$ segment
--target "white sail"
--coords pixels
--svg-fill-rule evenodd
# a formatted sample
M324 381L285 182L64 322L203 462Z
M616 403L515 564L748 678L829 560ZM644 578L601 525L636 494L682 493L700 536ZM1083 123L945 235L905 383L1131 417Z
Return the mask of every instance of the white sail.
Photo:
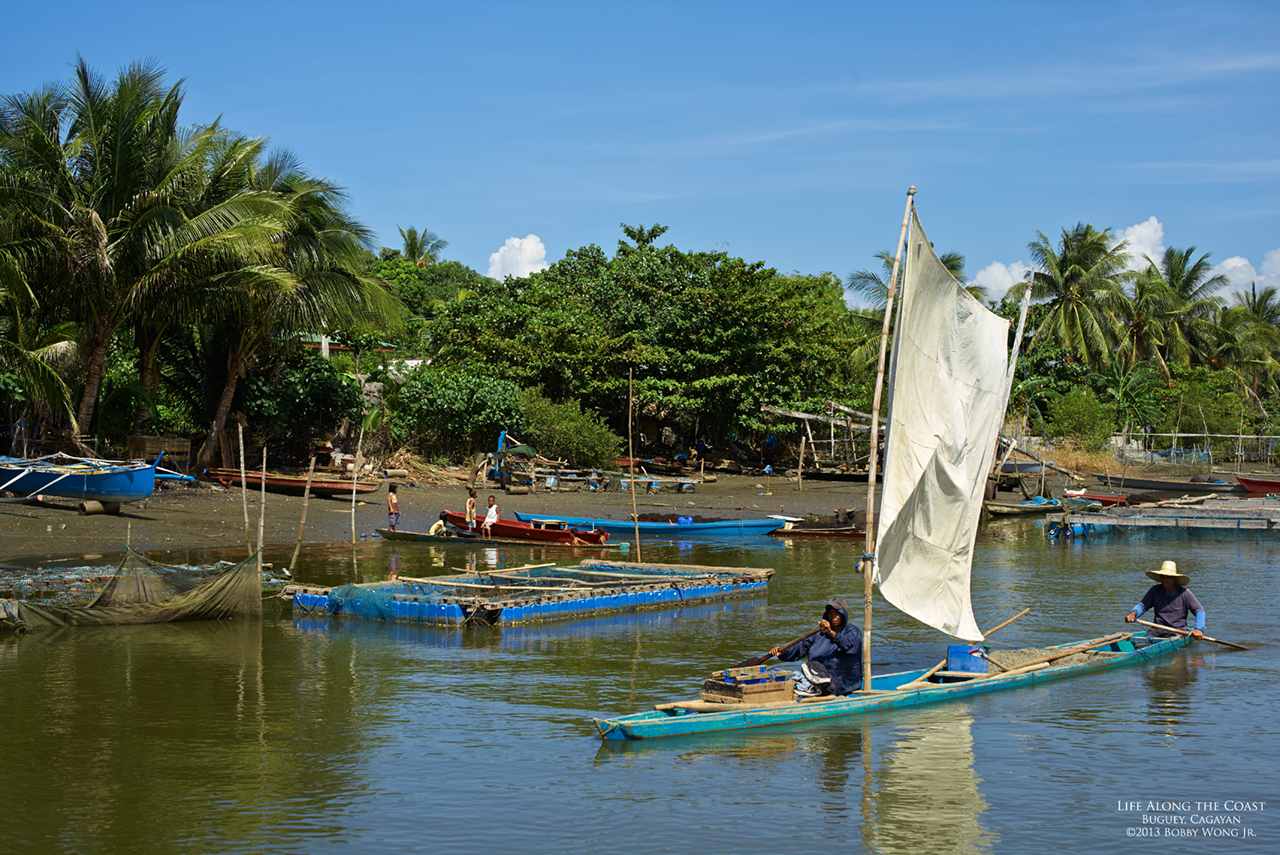
M1007 341L1009 322L986 309L953 278L933 251L913 209L911 217L899 314L894 334L883 482L884 486L872 578L887 601L913 617L954 637L973 641L981 638L970 604L971 561L984 490L1006 404L1009 383Z

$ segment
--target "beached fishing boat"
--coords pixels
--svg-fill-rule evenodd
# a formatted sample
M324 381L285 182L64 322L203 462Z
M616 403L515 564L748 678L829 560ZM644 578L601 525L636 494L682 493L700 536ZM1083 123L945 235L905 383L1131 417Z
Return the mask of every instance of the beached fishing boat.
M1147 479L1099 474L1095 473L1094 477L1103 485L1111 489L1123 489L1143 491L1190 493L1231 492L1245 492L1246 488L1239 484L1221 480L1184 481L1180 480Z
M1065 490L1064 495L1085 500L1090 503L1096 503L1103 507L1113 507L1127 504L1128 500L1126 496L1118 495L1093 493L1083 490Z
M372 493L379 489L381 482L354 482L331 476L312 477L310 490L312 495L327 497L339 497ZM304 495L308 477L268 473L265 479L265 489L269 492L293 495ZM206 476L228 488L241 486L241 470L209 467L205 471ZM260 489L263 485L263 472L250 470L245 473L248 489Z
M429 578L411 578L330 588L290 586L280 596L291 601L294 612L409 623L448 625L479 623L501 626L593 617L611 613L678 606L695 601L709 601L764 594L773 571L768 569L586 560L575 566L538 565Z
M850 695L797 700L789 681L759 669L768 654L711 676L700 699L659 704L648 712L594 720L600 735L607 739L643 739L796 723L898 707L917 706L1118 667L1173 651L1187 642L1181 638L1154 642L1127 632L1048 648L988 652L983 643L951 644L943 661L931 668L873 676L870 646L873 584L888 602L920 622L967 642L981 642L987 636L977 627L970 601L972 555L987 475L992 467L996 437L1005 413L1028 306L1026 295L1011 358L1006 349L1009 322L986 309L955 280L934 253L909 200L898 245L899 257L909 228L902 299L891 359L883 506L876 518L874 478L868 492L868 517L877 523L868 533L864 562L863 687ZM872 414L871 433L876 434L889 326L895 293L890 289ZM771 703L750 703L751 699L770 696ZM897 283L897 260L889 281Z
M610 536L608 532L577 524L570 519L555 519L547 517L528 522L519 520L499 519L492 525L491 532L494 537L512 539L526 542L567 544L574 545L600 545L606 543ZM443 514L448 524L465 531L467 527L465 514L445 510ZM477 526L483 517L477 516Z
M497 546L518 546L527 547L533 545L544 548L587 550L611 550L628 551L630 546L628 542L624 541L613 543L587 544L560 543L547 541L532 542L526 539L507 538L503 537L483 538L476 534L463 532L455 528L446 528L444 533L436 535L427 533L384 529L375 529L378 535L389 541L416 542L468 547L473 549Z
M695 522L687 516L688 522L639 520L639 534L645 537L655 537L668 540L679 538L704 536L717 537L735 537L749 535L766 534L783 526L784 520L768 518L758 519L730 519L702 522ZM514 512L518 520L532 522L539 520L558 520L573 525L578 525L605 531L615 536L635 536L636 523L632 521L601 518L569 517Z
M1268 494L1280 493L1280 479L1271 479L1248 476L1237 475L1237 480L1246 491L1251 493Z
M153 494L159 457L150 464L141 461L127 462L73 457L63 454L55 454L39 458L29 459L0 456L0 492L16 493L18 498L0 501L25 501L37 495L104 502L127 503L144 500Z
M68 605L5 599L0 600L0 627L22 632L55 627L122 625L259 617L262 613L262 583L256 555L237 564L208 567L187 567L158 564L128 549L124 557L101 591L87 605Z
M784 525L780 528L768 532L769 536L777 538L811 538L865 539L865 531L856 525L833 523L827 524L803 520L784 520Z
M1054 499L1045 499L1038 497L1021 503L985 501L983 506L990 513L994 515L1039 515L1062 510L1063 506L1061 501Z

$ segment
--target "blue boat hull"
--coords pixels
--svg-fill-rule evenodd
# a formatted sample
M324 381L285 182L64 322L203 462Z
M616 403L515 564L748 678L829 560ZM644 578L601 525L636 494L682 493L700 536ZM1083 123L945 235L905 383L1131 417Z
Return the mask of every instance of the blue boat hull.
M747 535L763 535L780 528L786 523L782 520L766 518L719 521L705 523L673 524L662 522L639 521L639 534L644 536L667 539L705 536L714 537L735 537ZM635 536L636 523L631 521L578 517L567 517L549 514L529 514L516 511L514 517L523 522L545 519L559 520L573 526L607 531L611 536Z
M612 719L594 719L597 728L604 739L628 740L690 735L810 722L886 709L913 707L1042 683L1074 675L1108 670L1165 655L1186 645L1190 639L1180 636L1144 647L1135 647L1132 642L1117 642L1102 651L1118 654L1095 662L983 679L899 690L926 674L926 669L876 676L872 686L878 694L849 696L816 703L792 703L746 710L709 713L680 709L664 709Z
M150 464L108 464L96 462L79 462L60 464L0 457L0 489L22 495L40 494L46 496L105 502L126 503L144 500L153 494L158 460Z

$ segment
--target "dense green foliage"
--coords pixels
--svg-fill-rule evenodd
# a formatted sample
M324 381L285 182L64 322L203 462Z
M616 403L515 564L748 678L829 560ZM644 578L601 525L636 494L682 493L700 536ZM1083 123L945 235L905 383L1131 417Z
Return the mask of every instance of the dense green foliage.
M613 467L623 448L623 439L606 427L595 413L583 411L577 401L572 400L556 405L535 389L527 389L520 394L518 404L525 424L520 439L532 444L545 458L566 460L570 465L584 467Z
M848 398L860 380L849 354L861 342L834 276L781 275L771 269L717 252L688 253L652 243L665 229L623 228L634 244L621 242L613 258L594 245L575 250L546 270L523 279L481 284L474 292L441 307L429 329L439 364L479 365L526 388L538 386L551 401L577 400L625 431L629 372L633 373L637 410L676 427L683 434L717 436L761 427L760 405L819 406L827 397Z
M520 386L509 379L497 377L478 366L431 365L422 367L411 373L390 402L391 412L389 428L394 441L399 445L414 447L434 458L445 459L468 457L478 451L495 451L501 430L518 431L523 425L519 406Z
M1100 401L1092 389L1076 388L1059 397L1050 405L1049 436L1053 440L1071 443L1084 450L1099 450L1108 443L1116 428L1114 408Z

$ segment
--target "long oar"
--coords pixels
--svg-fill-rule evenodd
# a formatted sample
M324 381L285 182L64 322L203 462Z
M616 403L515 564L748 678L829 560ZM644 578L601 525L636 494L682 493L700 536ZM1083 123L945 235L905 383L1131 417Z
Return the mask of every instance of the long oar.
M772 652L768 652L744 661L733 667L736 668L753 667L762 664L772 658ZM780 647L780 652L788 649L801 642L820 631L820 627L812 630Z
M1139 624L1158 629L1179 634L1185 636L1191 636L1191 632L1168 626L1145 621L1139 619L1134 621ZM1241 650L1254 650L1255 648L1217 639L1203 634L1202 640L1211 642Z

